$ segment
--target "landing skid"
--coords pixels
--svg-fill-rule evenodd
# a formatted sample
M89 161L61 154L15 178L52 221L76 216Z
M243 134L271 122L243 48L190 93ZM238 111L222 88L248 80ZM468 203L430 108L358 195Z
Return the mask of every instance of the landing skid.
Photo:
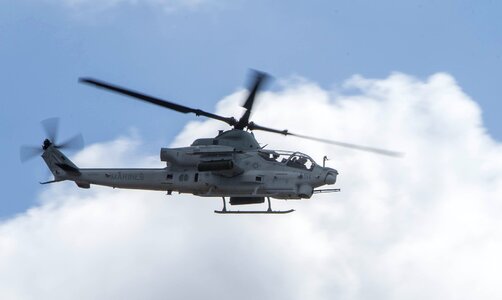
M270 199L271 198L267 197L268 203L268 209L263 211L237 211L227 210L226 207L226 202L224 197L222 197L223 201L223 209L221 210L215 210L214 212L218 214L285 214L290 213L296 211L293 209L282 211L275 211L271 209L271 204Z
M217 210L213 211L218 214L285 214L290 213L296 211L293 209L289 209L291 210L281 211L239 211L223 210L219 211Z

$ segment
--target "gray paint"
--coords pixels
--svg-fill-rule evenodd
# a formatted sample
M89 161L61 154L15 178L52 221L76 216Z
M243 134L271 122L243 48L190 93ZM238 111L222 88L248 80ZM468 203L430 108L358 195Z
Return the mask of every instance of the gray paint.
M160 159L166 163L166 167L154 169L149 168L139 169L124 168L114 169L78 168L60 151L51 145L44 152L42 156L57 181L68 180L74 181L79 187L88 188L93 184L126 189L159 190L159 191L187 193L205 197L233 197L237 196L266 197L281 199L294 199L311 198L314 189L327 184L334 184L338 173L336 170L319 166L307 155L297 152L262 150L251 133L234 129L219 134L216 138L197 139L190 147L172 148L161 148ZM225 168L208 171L198 171L200 162L212 166L225 166ZM222 161L231 163L220 164Z

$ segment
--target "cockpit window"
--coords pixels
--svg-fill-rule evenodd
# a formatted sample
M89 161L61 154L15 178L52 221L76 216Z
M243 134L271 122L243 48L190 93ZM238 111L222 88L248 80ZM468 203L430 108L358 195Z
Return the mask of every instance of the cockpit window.
M277 159L280 155L276 153L270 152L260 152L262 151L258 152L260 157L264 158L265 160L272 161L277 161Z
M258 152L260 157L268 161L276 162L284 164L290 167L301 169L310 170L314 168L315 164L314 160L307 155L299 152L280 151L280 150L275 151L271 150L263 150Z
M292 167L300 169L311 170L313 169L314 165L314 161L309 157L303 154L299 153L293 153L286 162L286 165Z

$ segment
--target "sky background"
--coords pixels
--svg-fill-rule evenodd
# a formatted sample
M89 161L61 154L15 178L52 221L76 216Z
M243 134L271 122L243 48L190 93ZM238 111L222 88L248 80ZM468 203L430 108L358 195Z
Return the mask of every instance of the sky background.
M169 290L183 291L193 273L215 277L206 285L196 285L206 294L216 296L223 290L220 282L245 269L242 282L233 277L230 298L246 290L252 299L261 296L292 298L286 291L293 285L294 297L327 299L336 293L345 299L383 298L468 298L502 294L492 281L502 267L495 250L502 250L499 228L502 121L499 116L501 110L502 46L502 4L497 1L222 1L203 0L179 1L77 0L0 0L0 84L3 90L0 105L0 135L4 142L0 151L3 162L0 233L0 293L29 300L65 284L57 298L69 298L73 290L102 288L99 282L109 284L102 294L87 294L83 297L141 298L148 289L152 299ZM405 159L398 161L260 133L259 141L278 148L302 150L320 161L324 153L333 158L331 166L339 169L341 194L335 204L322 197L317 201L280 205L297 208L296 217L279 221L260 218L258 228L255 219L216 219L211 212L219 203L177 195L184 202L168 201L162 193L127 192L104 189L79 190L70 182L48 187L37 184L50 178L41 158L22 164L19 159L19 146L41 144L45 137L39 121L55 116L61 117L60 140L81 131L89 147L74 157L80 166L161 166L158 156L159 147L188 145L195 137L211 136L224 126L151 106L78 83L79 76L91 76L190 106L227 115L239 114L249 67L274 75L257 105L254 119L265 126L407 152ZM248 259L243 269L236 268L243 260L231 257L223 262L217 253L226 247ZM199 248L208 252L190 265L189 255ZM180 271L181 277L159 282L156 277L170 275L172 270ZM141 275L122 277L124 264ZM128 249L122 257L114 257L112 249ZM280 278L275 289L269 288L267 279ZM99 278L103 261L110 271ZM255 283L255 291L245 284L245 279ZM298 256L283 253L298 248ZM80 257L83 263L75 265L73 257ZM221 262L217 267L201 260ZM10 278L7 270L20 270ZM170 254L174 261L158 258ZM68 285L65 275L77 283ZM26 249L39 249L38 256ZM192 292L192 299L205 295ZM146 263L137 257L151 257ZM68 264L75 272L64 271ZM468 274L484 274L475 279Z
M371 78L383 78L396 71L424 78L436 72L448 72L458 81L463 90L480 104L487 130L496 139L502 139L502 127L499 118L501 91L498 84L502 74L502 33L499 15L500 3L495 1L287 1L170 1L100 1L82 0L12 1L2 0L0 14L0 79L3 91L0 114L0 134L10 146L2 148L5 172L0 174L5 193L17 199L3 203L0 210L0 216L4 217L24 210L34 203L30 199L42 188L33 183L46 179L45 167L37 160L21 165L18 158L18 146L24 144L38 145L44 138L38 122L57 115L62 120L61 139L81 131L88 144L113 138L133 127L140 131L149 151L156 152L160 146L166 145L191 117L148 106L76 83L80 76L91 76L126 86L188 105L212 111L218 99L244 86L248 68L263 70L278 78L298 75L309 79L327 88L337 85L356 73Z

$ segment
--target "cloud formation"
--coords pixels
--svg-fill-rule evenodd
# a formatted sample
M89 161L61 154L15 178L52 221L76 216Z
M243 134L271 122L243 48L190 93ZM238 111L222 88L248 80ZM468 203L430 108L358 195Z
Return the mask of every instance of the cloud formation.
M333 139L402 151L407 154L403 159L396 159L265 133L256 133L258 140L269 148L301 150L319 161L326 153L331 159L327 164L339 170L340 194L320 195L305 201L274 202L276 207L296 208L297 212L284 216L221 216L212 214L212 210L220 207L220 200L181 195L167 196L157 192L125 191L94 187L89 190L78 190L73 183L53 185L40 196L41 204L20 215L3 222L0 226L0 299L66 299L70 298L171 299L217 298L272 299L444 299L502 298L502 289L498 283L502 267L502 204L502 146L486 134L478 105L465 94L450 75L440 73L423 80L402 74L394 74L384 79L371 79L355 76L338 89L326 90L307 80L282 80L280 91L261 93L252 118L257 124ZM117 154L114 164L152 166L154 158L139 152L140 139L135 137L92 146L77 155L76 160L79 166L106 165L110 146ZM225 125L209 120L189 123L173 142L174 146L188 145L197 137L213 135ZM245 92L239 91L218 102L217 113L225 115L239 115Z

